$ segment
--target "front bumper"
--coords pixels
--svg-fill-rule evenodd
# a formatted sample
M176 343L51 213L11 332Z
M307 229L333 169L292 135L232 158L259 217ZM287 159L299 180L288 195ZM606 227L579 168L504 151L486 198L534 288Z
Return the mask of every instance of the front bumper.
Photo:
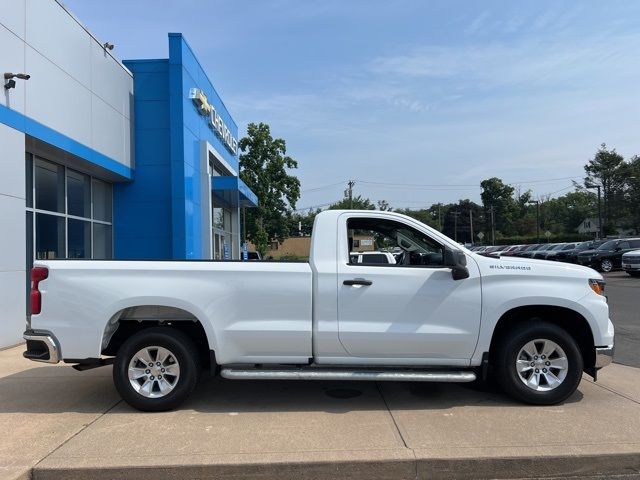
M615 349L614 345L606 347L595 347L595 370L600 369L612 363Z
M636 272L640 272L640 264L631 264L623 263L622 265L622 269L626 271Z
M579 257L576 259L576 263L583 266L591 267L596 263L596 259L591 257Z
M26 358L35 361L47 363L57 363L61 360L61 356L59 343L55 336L50 332L44 331L28 330L24 332L23 337L26 341L27 345L27 350L22 354Z

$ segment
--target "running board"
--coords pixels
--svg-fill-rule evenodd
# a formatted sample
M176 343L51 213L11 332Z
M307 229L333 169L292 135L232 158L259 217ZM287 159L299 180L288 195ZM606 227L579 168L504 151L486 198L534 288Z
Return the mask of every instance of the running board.
M317 368L274 370L276 369L254 369L222 368L220 373L223 378L241 380L337 380L360 381L409 381L432 382L471 382L476 380L476 373L469 371L439 371L375 370L321 369Z

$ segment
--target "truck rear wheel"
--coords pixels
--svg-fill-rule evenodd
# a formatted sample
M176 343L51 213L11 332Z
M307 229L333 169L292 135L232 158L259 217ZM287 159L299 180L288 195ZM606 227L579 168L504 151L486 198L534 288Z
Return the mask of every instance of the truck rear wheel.
M137 333L124 342L116 356L113 371L113 377L116 388L123 399L134 408L145 411L163 411L175 408L185 400L194 389L198 379L200 370L196 348L190 338L181 332L167 327L156 327L147 329Z
M517 327L502 337L494 356L494 364L498 382L506 394L527 403L542 405L553 405L565 400L575 392L582 378L583 360L579 347L571 335L563 329L552 323L536 320Z

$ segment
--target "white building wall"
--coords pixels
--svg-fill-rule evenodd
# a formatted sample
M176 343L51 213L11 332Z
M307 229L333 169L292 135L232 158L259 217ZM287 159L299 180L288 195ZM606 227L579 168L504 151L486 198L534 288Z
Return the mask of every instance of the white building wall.
M26 73L32 76L28 81L16 80L16 87L10 90L0 89L0 104L64 135L128 167L132 167L131 117L133 97L133 80L129 71L123 66L56 0L3 0L0 12L0 84L4 84L3 72ZM25 325L26 303L25 149L25 134L4 124L0 116L0 348L20 342Z
M26 258L25 193L25 135L0 123L0 145L1 151L0 174L0 320L0 348L18 343L25 328L26 308Z
M131 142L131 116L133 97L133 80L129 71L123 66L67 11L56 0L11 0L11 8L0 9L0 72L26 72L32 77L27 81L17 80L16 88L0 93L0 103L45 125L127 166L132 167Z

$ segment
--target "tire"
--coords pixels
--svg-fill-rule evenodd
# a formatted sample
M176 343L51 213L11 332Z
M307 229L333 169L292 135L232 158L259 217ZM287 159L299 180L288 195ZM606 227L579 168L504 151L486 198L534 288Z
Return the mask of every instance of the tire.
M600 261L599 267L600 271L607 273L611 272L613 269L613 261L609 259L604 259Z
M181 332L167 327L154 327L138 332L123 343L116 356L113 371L113 378L116 389L123 399L134 408L144 411L164 411L174 409L187 399L197 384L200 372L200 365L196 347L190 338Z
M583 359L579 348L572 336L563 329L551 323L535 319L523 324L519 325L502 337L499 342L493 363L498 383L506 394L525 403L540 405L553 405L564 401L574 393L581 380L583 368ZM537 353L536 360L530 353L534 348ZM559 348L551 351L552 344ZM566 369L558 368L566 363ZM529 362L535 363L534 369Z
M632 277L640 277L640 272L635 272L627 271L628 275L630 275Z

